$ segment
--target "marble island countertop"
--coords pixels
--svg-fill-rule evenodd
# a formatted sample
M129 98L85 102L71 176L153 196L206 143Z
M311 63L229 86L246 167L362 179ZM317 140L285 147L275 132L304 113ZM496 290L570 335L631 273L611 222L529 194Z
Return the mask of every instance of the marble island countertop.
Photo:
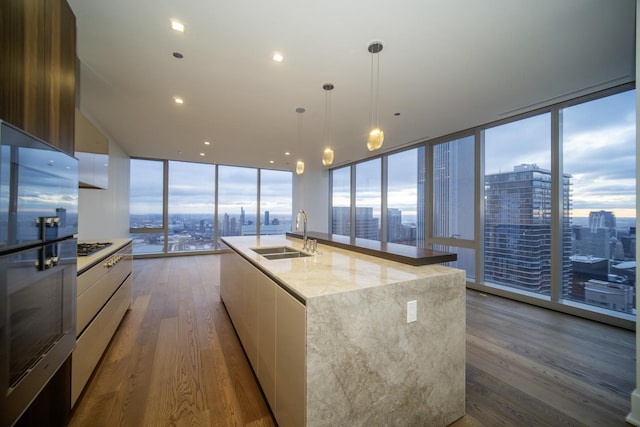
M221 238L232 250L221 266L220 288L223 300L250 360L259 360L257 376L269 396L281 396L269 401L279 424L311 427L333 425L367 426L371 425L400 426L412 425L447 426L465 414L465 271L436 264L416 266L319 243L317 254L303 258L269 259L250 249L261 247L287 246L301 251L302 240L292 236L236 236ZM273 371L261 366L262 360L275 360ZM265 344L266 337L274 337L275 345Z
M305 304L308 299L340 293L383 286L401 282L419 281L448 274L454 269L440 265L431 265L415 266L318 243L318 253L307 257L270 260L251 250L253 248L275 246L288 246L302 251L302 239L289 236L234 236L221 238L227 245L259 268Z

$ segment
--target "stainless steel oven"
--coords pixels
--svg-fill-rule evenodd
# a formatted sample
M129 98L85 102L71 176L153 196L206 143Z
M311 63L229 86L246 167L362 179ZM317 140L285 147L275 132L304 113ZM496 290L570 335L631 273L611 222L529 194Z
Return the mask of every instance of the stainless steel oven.
M13 425L71 353L75 344L75 314L77 269L76 265L77 201L78 196L77 165L76 159L8 124L0 121L0 392L0 425Z

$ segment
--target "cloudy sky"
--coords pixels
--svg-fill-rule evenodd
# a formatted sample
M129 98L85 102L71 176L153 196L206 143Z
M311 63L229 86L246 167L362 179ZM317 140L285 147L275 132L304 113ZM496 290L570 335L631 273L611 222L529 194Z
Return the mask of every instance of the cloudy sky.
M214 185L215 179L215 165L170 161L169 166L169 214L209 213L213 216L215 199ZM248 215L255 215L257 207L257 170L251 168L219 166L219 215L227 213L231 216L239 216L242 207ZM162 162L133 159L132 163L131 196L131 214L159 214L162 210ZM291 215L291 197L292 191L291 172L263 170L261 179L262 187L261 197L262 211L269 210L272 219L276 215Z
M562 132L563 172L571 175L573 211L574 217L585 217L593 210L613 210L617 217L635 217L635 90L616 95L566 108L562 112ZM512 171L515 165L536 163L539 167L549 170L551 163L551 142L550 127L551 115L548 113L486 130L485 137L485 162L486 174Z

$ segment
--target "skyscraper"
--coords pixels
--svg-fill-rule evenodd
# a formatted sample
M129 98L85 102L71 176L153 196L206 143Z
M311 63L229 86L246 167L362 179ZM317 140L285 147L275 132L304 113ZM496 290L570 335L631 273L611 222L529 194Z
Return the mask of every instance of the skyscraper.
M485 216L484 223L485 245L485 281L548 295L550 291L551 279L551 204L552 183L550 171L542 169L534 164L523 164L514 167L514 172L509 172L485 175ZM570 192L570 176L566 174L563 178L563 206L565 211L563 228L562 249L562 257L563 295L567 292L566 287L571 275L571 264L569 260L572 253L569 222L571 209Z

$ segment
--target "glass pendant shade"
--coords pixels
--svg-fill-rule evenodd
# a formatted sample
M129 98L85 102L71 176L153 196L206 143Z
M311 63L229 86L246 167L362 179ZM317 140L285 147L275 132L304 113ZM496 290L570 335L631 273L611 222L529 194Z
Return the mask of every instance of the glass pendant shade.
M334 85L331 83L325 83L322 87L325 91L325 148L322 154L322 164L325 166L331 165L334 160L334 151L331 146L330 118L331 114L331 105L330 96L331 92L334 88Z
M384 139L384 132L379 128L375 128L371 130L367 139L367 147L369 151L374 151L382 147Z
M334 157L334 152L332 148L330 147L326 147L322 155L322 164L325 166L331 165L333 163Z
M304 170L304 163L302 160L298 160L296 164L296 173L299 175L303 174Z

